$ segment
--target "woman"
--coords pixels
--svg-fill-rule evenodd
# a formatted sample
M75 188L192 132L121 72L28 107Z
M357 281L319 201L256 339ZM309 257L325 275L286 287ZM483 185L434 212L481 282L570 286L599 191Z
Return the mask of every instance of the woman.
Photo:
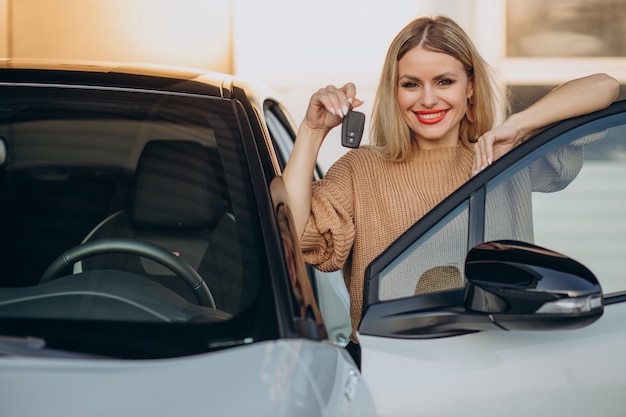
M597 74L565 83L524 111L510 116L503 124L494 128L501 100L490 67L481 57L464 31L453 21L446 17L418 18L407 25L393 40L386 57L373 109L370 137L373 144L349 151L330 168L324 178L311 186L310 181L320 147L328 132L340 123L350 107L359 107L363 102L356 97L356 85L349 83L339 88L330 85L312 95L304 120L299 129L293 152L283 174L296 229L301 236L301 247L306 261L323 271L343 269L345 282L350 294L352 331L349 351L357 344L356 330L361 317L364 272L367 265L391 243L432 208L462 184L538 129L558 121L604 108L616 99L618 88L616 80L604 74Z

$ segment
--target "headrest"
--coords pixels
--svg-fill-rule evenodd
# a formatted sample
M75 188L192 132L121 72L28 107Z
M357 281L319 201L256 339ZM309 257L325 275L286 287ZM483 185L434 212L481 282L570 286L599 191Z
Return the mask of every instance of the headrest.
M131 221L138 227L206 228L213 226L226 211L227 204L220 190L219 181L216 174L220 170L211 164L211 150L196 142L177 140L153 140L146 144L140 157L135 174L135 181L130 201L129 213Z

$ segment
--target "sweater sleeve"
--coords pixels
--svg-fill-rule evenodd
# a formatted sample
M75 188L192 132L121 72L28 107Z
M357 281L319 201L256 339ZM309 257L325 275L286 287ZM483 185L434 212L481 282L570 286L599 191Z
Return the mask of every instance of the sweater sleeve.
M542 158L530 165L530 170L532 181L532 190L547 193L559 191L567 187L576 177L582 168L583 162L583 147L595 143L603 139L606 135L606 131L602 131L579 138L564 146L562 146L548 153Z
M355 235L353 216L354 187L352 181L352 174L353 170L348 159L344 155L329 169L324 178L312 184L311 212L300 242L303 255L306 262L323 271L329 272L341 269L350 255Z

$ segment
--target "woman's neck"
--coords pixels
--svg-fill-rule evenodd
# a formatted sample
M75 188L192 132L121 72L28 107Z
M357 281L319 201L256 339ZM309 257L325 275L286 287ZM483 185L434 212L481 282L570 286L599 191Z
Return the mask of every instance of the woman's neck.
M416 147L421 150L430 150L444 148L454 147L458 145L461 139L457 137L451 137L451 138L431 140L417 137L413 137L413 142Z

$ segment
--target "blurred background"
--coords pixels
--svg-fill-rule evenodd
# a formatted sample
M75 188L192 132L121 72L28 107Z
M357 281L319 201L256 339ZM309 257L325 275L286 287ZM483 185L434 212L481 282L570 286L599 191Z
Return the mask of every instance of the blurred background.
M286 106L297 125L301 121L311 93L328 84L342 85L349 81L356 83L359 97L365 101L362 111L369 115L387 47L398 31L411 20L419 16L444 14L456 20L470 35L481 53L498 71L502 78L502 88L509 88L514 94L514 109L525 107L555 86L569 79L597 72L606 72L626 85L626 0L319 0L306 2L287 0L0 0L0 58L43 58L135 62L195 67L242 75L265 82ZM326 141L320 157L320 164L325 168L344 152L337 131ZM626 89L622 88L621 97L626 99Z

